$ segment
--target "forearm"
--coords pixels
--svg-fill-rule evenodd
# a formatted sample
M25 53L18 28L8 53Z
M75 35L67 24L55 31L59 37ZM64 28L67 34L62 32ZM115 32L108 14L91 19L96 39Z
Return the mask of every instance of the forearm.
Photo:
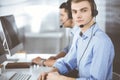
M50 66L49 67L53 66L53 65L56 61L58 59L65 56L67 54L64 52L60 52L59 54L55 56L55 59L47 59L46 62L45 60L43 64L46 66Z
M46 66L52 67L56 60L46 60L46 62L45 60L43 64Z
M65 77L67 76L61 75L57 72L49 72L47 76L47 79L50 80L75 80L75 78Z
M77 80L74 78L68 77L61 75L61 76L60 80Z
M62 51L63 52L61 52L55 56L56 58L57 59L65 56L66 54L66 53Z
M52 72L58 72L60 71L56 68L54 67L49 71Z

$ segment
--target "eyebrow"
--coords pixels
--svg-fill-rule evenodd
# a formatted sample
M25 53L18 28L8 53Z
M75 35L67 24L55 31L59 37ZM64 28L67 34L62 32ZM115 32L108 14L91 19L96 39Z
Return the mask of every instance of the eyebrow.
M84 7L79 10L89 9L87 7Z
M79 10L81 11L87 9L88 9L88 7L84 7ZM74 9L72 9L72 11L77 11Z

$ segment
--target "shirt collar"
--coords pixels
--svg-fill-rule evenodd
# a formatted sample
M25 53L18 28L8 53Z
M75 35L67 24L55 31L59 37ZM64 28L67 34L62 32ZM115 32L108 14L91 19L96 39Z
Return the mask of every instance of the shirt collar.
M74 36L76 34L77 30L81 30L80 29L79 27L75 25L75 27L74 25L71 31L71 34Z
M93 36L98 29L98 26L96 22L95 24L90 27L87 31L83 33L82 38L85 39L89 37Z

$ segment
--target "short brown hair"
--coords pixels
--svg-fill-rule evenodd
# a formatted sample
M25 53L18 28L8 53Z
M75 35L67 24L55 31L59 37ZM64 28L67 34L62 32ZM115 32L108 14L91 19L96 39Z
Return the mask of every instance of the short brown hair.
M63 3L59 6L60 9L64 8L67 13L68 11L67 3L65 2Z
M71 3L72 2L66 1L68 2L63 2L60 6L59 8L61 9L64 8L68 15L68 18L71 19L72 19L71 6L70 2Z
M88 1L90 3L92 14L93 17L97 15L98 13L97 7L95 1L93 0L70 0L71 2L76 3L83 1Z

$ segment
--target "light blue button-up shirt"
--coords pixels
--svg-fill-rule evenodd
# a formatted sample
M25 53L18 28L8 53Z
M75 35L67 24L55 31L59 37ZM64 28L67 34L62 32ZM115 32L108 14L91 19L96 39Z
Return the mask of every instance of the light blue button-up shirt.
M58 60L57 61L54 65L54 67L58 68L60 74L64 74L72 70L77 68L79 72L79 78L76 78L76 80L112 80L112 68L114 56L114 47L110 39L104 32L99 29L97 23L90 28L81 36L79 35L80 31L80 29L79 29L75 32L75 36L74 36L72 45L68 53L65 57Z
M76 32L78 28L77 26L72 26L74 27L70 30L70 34L71 38L68 45L61 51L65 52L67 54L68 53L70 49L72 44L72 40L74 36L74 35ZM70 37L69 36L69 38L70 38Z

